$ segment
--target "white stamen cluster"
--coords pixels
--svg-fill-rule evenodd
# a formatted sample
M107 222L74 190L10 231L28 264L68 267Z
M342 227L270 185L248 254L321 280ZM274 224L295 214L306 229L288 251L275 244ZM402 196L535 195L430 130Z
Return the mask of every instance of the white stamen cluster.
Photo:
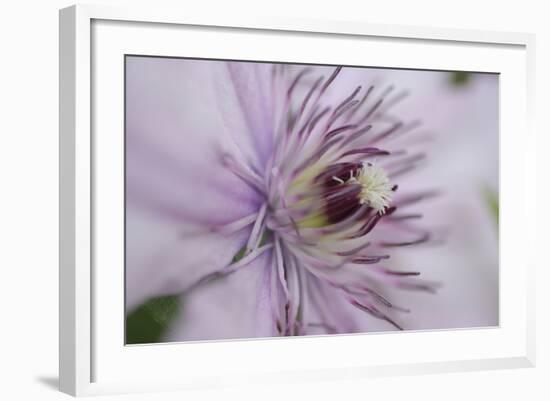
M380 167L378 167L370 163L364 163L361 169L354 175L352 173L348 182L351 182L360 184L362 188L360 195L360 204L367 204L381 214L384 214L386 208L390 206L393 185L389 183L389 179L385 171Z

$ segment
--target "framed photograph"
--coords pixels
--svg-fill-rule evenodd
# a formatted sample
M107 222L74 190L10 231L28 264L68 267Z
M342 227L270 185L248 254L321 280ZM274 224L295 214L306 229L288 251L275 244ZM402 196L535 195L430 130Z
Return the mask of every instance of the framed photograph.
M206 388L221 386L534 366L533 252L535 167L533 134L529 128L532 106L534 39L532 35L343 22L266 19L243 20L146 9L114 9L102 6L74 6L60 11L60 389L72 395L82 395Z

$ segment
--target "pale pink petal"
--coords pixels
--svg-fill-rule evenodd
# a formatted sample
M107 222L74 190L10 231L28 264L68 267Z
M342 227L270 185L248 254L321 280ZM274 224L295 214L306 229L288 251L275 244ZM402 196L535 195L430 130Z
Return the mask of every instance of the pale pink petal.
M271 304L271 281L272 257L269 251L263 254L248 265L241 268L234 273L206 284L181 299L181 313L171 329L166 339L168 341L208 340L259 337L267 337L276 335L276 325Z
M223 164L223 153L238 154L238 143L247 140L247 132L229 128L214 107L219 100L216 85L216 63L192 60L139 57L128 57L126 72L126 170L128 203L139 204L168 219L216 224L228 223L258 210L259 194ZM239 116L246 111L236 93L230 98L225 96L222 102L228 113Z
M443 283L435 294L387 289L387 296L396 302L406 302L406 306L411 309L411 314L403 316L400 321L407 329L426 329L494 326L498 324L498 301L499 297L498 280L499 271L497 226L486 207L475 196L468 199L452 200L434 206L430 214L430 220L450 226L445 242L441 246L401 248L392 253L391 267L400 270L415 270L423 272L421 277Z
M269 64L249 62L220 62L212 63L213 77L213 83L216 93L216 111L220 113L225 133L234 140L244 157L258 169L263 168L272 151L275 134L276 118L275 114L277 91L281 91L282 87L273 85L273 66Z
M365 312L358 309L350 304L346 298L346 294L341 290L329 285L326 281L320 280L309 275L308 289L307 294L307 314L304 315L307 334L313 335L317 334L352 333L386 331L397 330L390 323L372 316ZM381 304L376 306L395 319L395 315L394 311L387 310Z
M143 302L152 297L167 295L178 295L208 274L221 269L231 263L234 256L246 242L247 232L243 231L230 235L220 235L192 229L190 226L180 226L157 218L140 209L128 208L126 222L126 308L130 311Z

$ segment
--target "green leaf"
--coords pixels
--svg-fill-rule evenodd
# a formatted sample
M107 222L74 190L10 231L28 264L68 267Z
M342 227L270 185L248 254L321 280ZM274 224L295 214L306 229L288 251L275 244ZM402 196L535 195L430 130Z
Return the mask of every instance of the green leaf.
M455 71L450 73L450 82L453 86L460 87L465 86L470 81L471 75L470 73L462 71Z
M242 247L235 255L232 260L232 263L235 263L242 259L245 255L246 251L246 245Z
M126 344L135 344L156 343L161 341L164 334L176 315L180 308L178 297L174 296L166 296L151 299L126 316Z
M494 219L497 228L499 224L499 198L498 193L487 188L483 190L485 202L491 214Z

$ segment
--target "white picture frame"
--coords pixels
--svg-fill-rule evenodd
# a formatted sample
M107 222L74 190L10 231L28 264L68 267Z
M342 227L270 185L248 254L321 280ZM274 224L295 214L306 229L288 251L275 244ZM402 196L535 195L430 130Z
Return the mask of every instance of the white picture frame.
M360 22L300 20L269 18L240 19L232 16L197 15L183 10L168 11L152 8L113 8L106 6L79 5L60 10L60 373L60 390L76 396L127 392L206 388L230 385L409 374L535 366L534 313L534 253L530 251L534 240L535 140L531 125L534 95L534 36L529 34L369 24ZM94 57L102 51L118 57L128 39L154 26L159 37L149 31L139 43L155 54L156 39L171 34L170 29L199 27L225 35L228 29L253 35L257 32L327 38L333 35L354 40L369 38L434 45L443 52L448 45L459 52L466 48L501 49L502 59L483 60L483 54L477 62L481 71L505 72L506 84L520 94L512 100L508 90L502 90L501 110L516 110L515 115L502 120L501 171L501 260L518 261L521 268L517 277L510 277L505 269L501 282L502 325L495 330L458 330L443 332L412 333L402 337L386 334L367 337L380 348L387 342L404 349L432 344L434 349L426 352L423 358L407 351L395 358L382 355L364 363L353 358L339 359L330 350L365 345L366 337L362 335L333 338L304 338L300 342L276 341L270 353L264 353L265 341L258 340L218 343L183 349L182 344L136 347L128 352L121 338L117 339L120 349L116 352L103 340L113 334L94 296L98 289L109 302L116 297L116 285L106 287L93 271L103 258L95 254L94 239L97 235L97 220L103 212L97 213L94 197L99 152L104 152L109 144L97 145L93 139L93 127L99 124L94 113L92 76L98 65ZM181 376L166 373L174 363L167 355L168 347L178 347L178 351L189 356L187 360L196 361L200 355L218 355L228 360L238 355L245 361L257 362L253 369L237 365L238 377L230 371L236 366L222 365L213 371L191 363ZM324 366L315 360L299 362L290 370L273 358L276 353L314 354L321 349L329 349ZM394 66L443 69L450 62L427 60L386 61ZM149 371L140 377L130 368L142 359L149 366L167 361L156 377ZM437 343L444 347L445 342L460 344L446 354L437 350ZM520 142L508 134L512 127L525 133ZM463 64L455 61L455 69L465 69L474 62L466 57ZM514 225L522 234L522 239L506 228ZM512 182L519 183L520 191L513 191ZM515 166L508 164L513 151ZM132 29L132 36L119 32ZM262 355L262 359L253 359L253 354ZM94 31L99 38L94 42ZM158 52L171 51L168 47ZM219 57L230 57L230 52ZM117 313L123 319L123 310ZM515 244L515 249L505 245Z

